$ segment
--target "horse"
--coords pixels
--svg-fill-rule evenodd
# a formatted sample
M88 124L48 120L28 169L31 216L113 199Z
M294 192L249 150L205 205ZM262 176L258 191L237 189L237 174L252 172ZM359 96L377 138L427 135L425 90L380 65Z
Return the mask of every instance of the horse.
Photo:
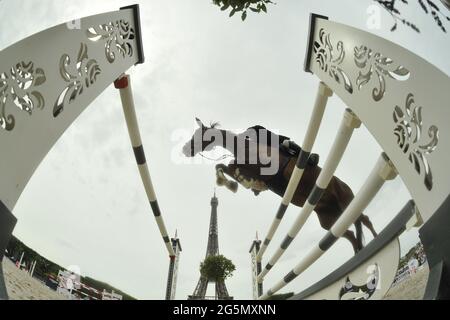
M226 187L233 192L237 192L238 183L251 190L257 195L261 192L269 190L283 198L283 196L295 166L298 153L287 147L292 143L287 137L274 134L260 126L251 127L242 133L236 134L230 131L219 129L217 123L212 124L208 127L204 125L200 119L196 118L198 126L192 137L183 147L182 153L187 157L193 157L206 151L211 151L218 146L229 151L234 159L227 165L217 163L216 168L217 185ZM329 230L341 215L354 197L353 192L349 186L334 175L314 210L317 215L322 228ZM322 169L318 164L318 154L316 160L308 162L301 179L294 193L291 203L301 208L307 199ZM374 237L378 236L368 216L361 214L355 224L356 237L354 231L348 230L344 233L343 237L350 241L355 253L363 248L363 238L362 225L369 229ZM262 142L261 136L254 130L263 131L266 141ZM227 179L225 174L231 177L234 181Z

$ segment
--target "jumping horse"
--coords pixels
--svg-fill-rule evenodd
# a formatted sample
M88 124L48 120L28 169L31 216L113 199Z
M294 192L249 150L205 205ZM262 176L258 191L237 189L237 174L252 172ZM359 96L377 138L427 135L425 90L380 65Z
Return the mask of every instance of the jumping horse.
M194 133L191 139L183 146L183 154L187 157L193 157L200 153L220 147L229 151L234 159L227 165L221 164L216 165L217 184L226 187L233 192L237 192L238 182L246 188L252 190L256 196L263 191L269 190L282 197L285 191L295 166L300 147L284 136L276 135L260 126L251 127L242 133L236 134L230 131L219 129L217 123L206 127L197 117L196 121L199 127ZM334 175L314 210L318 217L320 224L324 229L329 230L355 196L350 187ZM318 155L312 154L305 169L291 202L297 206L302 207L315 184L317 178L321 172L321 168L318 164ZM377 234L371 222L366 215L362 214L355 224L356 237L354 232L348 229L343 236L350 241L356 254L363 246L362 224L368 228L375 238ZM230 181L225 175L230 177L235 181Z

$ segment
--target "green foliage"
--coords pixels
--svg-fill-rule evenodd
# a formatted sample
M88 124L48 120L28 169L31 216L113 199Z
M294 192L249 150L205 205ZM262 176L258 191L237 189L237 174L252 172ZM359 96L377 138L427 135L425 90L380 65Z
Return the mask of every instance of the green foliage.
M228 278L232 276L236 268L232 261L228 259L222 255L217 255L215 256L210 256L205 259L200 265L200 271L201 275L209 280L214 282L223 281Z
M221 8L222 12L228 9L231 9L229 15L231 18L235 13L240 12L242 21L243 21L247 18L247 14L248 10L258 13L263 12L267 13L267 4L275 4L270 0L213 0L213 3Z
M213 0L213 4L219 6L222 11L230 10L229 16L231 17L240 12L242 21L244 21L247 17L247 12L250 11L258 13L263 12L267 13L267 4L276 4L270 0ZM408 0L371 0L379 5L390 14L394 22L391 31L396 31L399 23L400 23L417 32L420 33L419 26L403 17L401 13L402 8L398 6L399 3L405 6L409 5ZM418 7L422 9L425 14L430 16L435 22L438 28L442 30L442 32L447 32L444 23L450 21L450 17L446 15L442 9L433 1L437 0L417 0ZM450 9L450 0L441 0L445 9Z
M32 262L36 261L35 275L37 275L43 278L49 275L57 276L59 270L63 269L62 267L48 260L40 255L35 251L27 246L19 240L13 236L12 236L7 247L9 257L15 260L19 260L22 253L24 252L24 258L23 263L30 267Z
M404 5L409 5L408 0L373 0L389 13L394 21L394 25L391 27L391 31L395 31L397 28L399 22L406 26L419 33L420 29L413 23L403 18L400 11L400 7L395 6L400 3ZM435 0L418 0L418 4L425 14L430 14L433 19L438 27L442 30L445 34L447 31L444 25L444 20L450 21L450 17L444 14L438 6L433 1ZM443 1L444 5L446 3Z
M19 260L22 253L24 253L24 258L22 263L25 263L29 267L33 261L36 261L36 266L34 276L39 278L44 281L51 275L55 278L57 277L59 270L64 270L64 268L45 258L13 236L12 235L7 247L8 253L8 257L13 259L14 261ZM88 277L81 277L81 282L100 291L104 290L111 292L113 289L115 293L122 295L124 300L134 300L136 299L117 289L106 283L104 283ZM87 291L86 291L86 293L93 294Z

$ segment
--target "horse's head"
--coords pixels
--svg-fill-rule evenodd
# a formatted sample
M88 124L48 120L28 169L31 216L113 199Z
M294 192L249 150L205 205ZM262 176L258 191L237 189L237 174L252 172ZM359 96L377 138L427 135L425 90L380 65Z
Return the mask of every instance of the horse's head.
M215 145L211 139L204 139L205 133L209 130L214 130L217 124L208 127L203 124L200 119L196 118L196 121L199 127L194 133L191 139L184 145L183 150L183 154L187 157L193 157L200 152L212 150L215 146Z

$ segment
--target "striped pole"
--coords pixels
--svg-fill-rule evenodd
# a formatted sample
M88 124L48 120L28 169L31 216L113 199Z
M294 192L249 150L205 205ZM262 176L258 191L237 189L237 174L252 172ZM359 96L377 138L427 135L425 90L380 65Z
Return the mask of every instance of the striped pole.
M311 116L307 130L296 165L291 176L280 205L258 254L257 261L261 261L263 255L271 241L293 197L302 176L308 160L320 126L328 99L333 93L329 87L324 83L320 82L312 115Z
M157 224L167 249L170 257L175 257L175 253L171 244L161 213L151 179L142 143L137 120L132 92L130 84L130 79L129 75L123 75L114 82L115 88L119 89L123 108L126 121L131 142L134 152L140 174L147 196L149 201Z
M26 252L23 252L20 258L19 264L18 265L19 269L21 269L22 263L23 257L24 259L24 253Z
M37 261L35 260L32 265L30 273L30 276L33 277L35 268L36 266Z
M327 233L315 247L279 282L259 299L265 300L280 290L302 273L323 255L348 229L358 218L367 206L373 199L386 181L394 179L397 173L393 165L385 153L382 153L374 168L358 193L341 216Z
M331 150L318 177L314 187L291 228L278 249L267 264L258 277L258 282L262 282L264 278L287 249L291 243L298 234L319 201L332 178L338 166L347 147L351 137L355 129L360 127L361 121L351 110L347 109L344 113L342 121Z

